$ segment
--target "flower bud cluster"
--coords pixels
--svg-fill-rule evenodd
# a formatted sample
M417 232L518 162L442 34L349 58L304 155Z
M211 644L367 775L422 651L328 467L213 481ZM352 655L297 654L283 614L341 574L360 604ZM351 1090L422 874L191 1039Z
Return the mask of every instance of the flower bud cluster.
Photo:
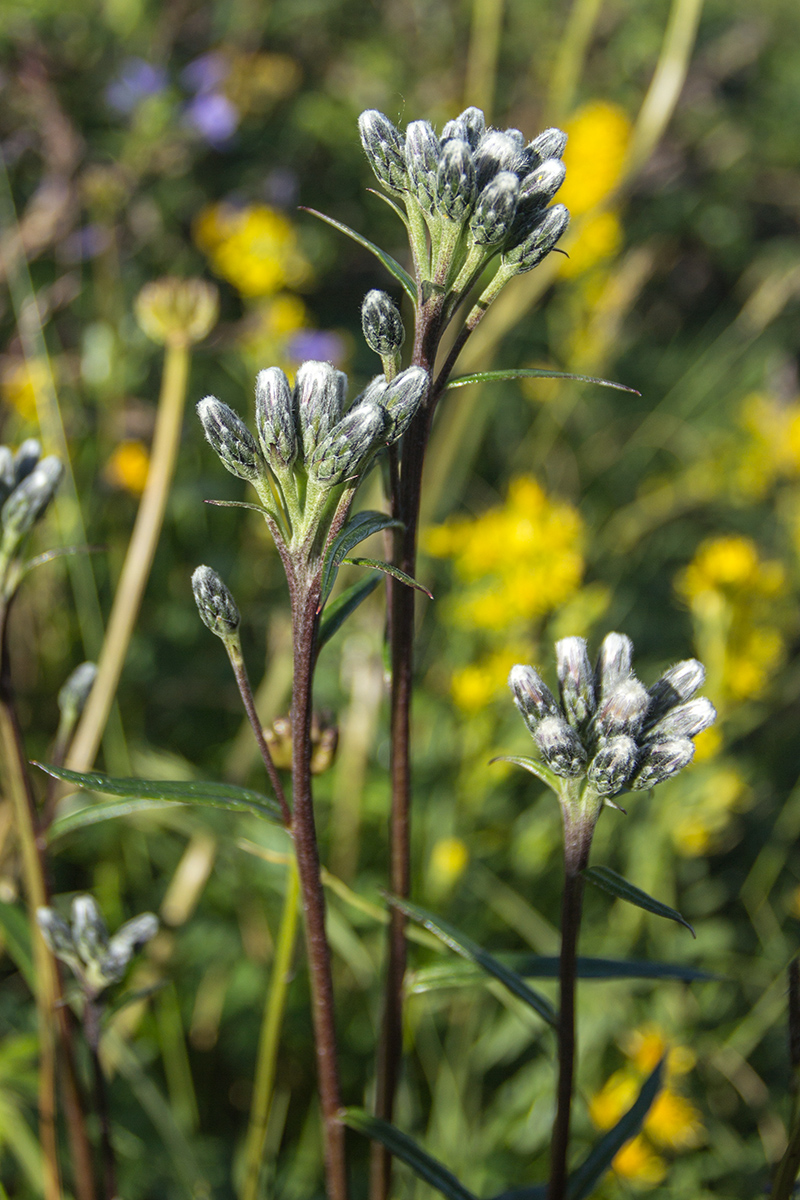
M359 118L361 140L372 169L382 186L405 203L413 226L413 210L421 212L439 256L432 266L439 282L446 274L452 283L466 258L473 274L476 264L499 252L508 276L533 269L554 247L569 223L569 212L563 204L550 205L566 176L562 158L567 138L561 130L549 128L528 143L520 130L487 128L483 112L473 106L446 124L439 137L427 121L411 121L403 135L383 113L367 109Z
M694 738L713 723L717 712L705 697L693 698L705 679L704 667L696 660L683 661L669 669L647 690L632 671L632 642L624 635L612 632L604 639L594 671L590 665L585 639L571 636L556 643L559 690L558 701L533 666L516 665L510 673L509 684L518 707L546 764L558 775L569 780L583 777L597 796L609 799L624 790L641 790L655 786L688 765L694 754Z
M293 388L282 370L274 366L258 373L255 390L255 437L233 410L212 396L200 401L197 410L207 438L228 471L254 484L266 511L288 535L286 541L307 536L309 521L317 521L334 488L357 483L378 450L401 437L427 393L429 378L423 367L410 367L388 382L383 374L375 378L348 408L346 404L347 377L327 362L307 361L299 367Z
M96 903L91 895L82 895L74 898L71 909L71 925L67 924L51 907L40 907L35 915L45 943L55 956L68 965L87 995L95 997L111 985L121 980L134 954L157 933L159 926L158 918L153 913L143 913L122 925L114 936L110 937L104 920Z
M0 445L0 580L4 574L5 569L23 540L43 514L53 498L64 473L62 462L55 456L41 457L41 446L36 439L27 439L14 454L8 446Z

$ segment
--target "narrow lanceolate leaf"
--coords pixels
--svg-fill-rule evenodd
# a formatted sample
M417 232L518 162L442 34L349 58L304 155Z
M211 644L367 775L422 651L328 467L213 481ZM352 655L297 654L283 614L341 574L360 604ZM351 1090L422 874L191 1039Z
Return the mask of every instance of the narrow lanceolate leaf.
M561 379L594 384L627 392L637 395L642 395L638 390L616 382L596 377L531 368L519 368L475 373L454 378L448 382L447 387L452 388L477 383L519 378L538 378Z
M601 866L585 869L582 873L585 879L607 893L657 915L670 919L684 926L696 937L694 929L678 911L655 899L607 867Z
M395 259L366 238L346 225L312 208L301 206L302 211L308 212L341 232L371 252L400 283L412 301L416 304L417 296L417 288L413 279Z
M282 821L280 808L276 800L259 792L229 784L204 781L169 781L116 778L93 772L84 774L48 764L35 762L33 764L52 776L82 789L129 800L144 800L210 806L250 812L262 817Z
M679 964L638 960L617 960L579 956L576 965L577 977L584 980L606 981L621 979L657 980L670 979L691 983L718 980L720 976ZM410 995L445 989L475 987L485 983L485 975L476 965L455 960L448 963L437 963L407 973L406 986ZM516 955L501 955L499 960L525 979L557 979L559 972L559 959L555 956Z
M363 558L353 558L349 557L342 560L345 564L369 567L389 575L410 587L422 592L432 600L434 599L433 594L425 587L406 573L386 561Z
M380 512L367 510L358 513L348 521L329 548L322 575L321 588L320 612L324 606L333 588L340 566L345 558L355 546L374 534L388 528L402 528L402 522Z
M442 1164L430 1156L411 1138L393 1125L358 1108L343 1109L339 1117L342 1123L385 1146L394 1156L405 1163L423 1180L451 1200L476 1200L475 1196Z
M635 1102L619 1121L597 1144L585 1160L569 1178L567 1193L570 1200L584 1200L591 1195L595 1186L611 1166L613 1159L626 1143L639 1133L646 1117L661 1087L663 1058L645 1082Z
M557 1017L554 1008L546 998L529 987L520 976L449 923L409 902L395 897L389 897L389 903L414 921L420 924L438 937L452 950L479 966L488 974L505 985L511 992L540 1015L550 1026L557 1027Z
M558 795L562 784L559 776L546 764L541 761L522 756L496 756L490 760L490 765L496 762L507 762L521 767L535 776Z
M348 617L377 587L381 581L381 576L376 572L367 576L349 588L327 607L325 614L320 624L317 640L317 647L318 651L331 639Z
M80 829L114 819L131 816L138 816L167 811L177 807L183 807L186 802L142 799L129 799L127 800L101 801L68 812L53 821L47 831L48 842L52 842L61 837Z

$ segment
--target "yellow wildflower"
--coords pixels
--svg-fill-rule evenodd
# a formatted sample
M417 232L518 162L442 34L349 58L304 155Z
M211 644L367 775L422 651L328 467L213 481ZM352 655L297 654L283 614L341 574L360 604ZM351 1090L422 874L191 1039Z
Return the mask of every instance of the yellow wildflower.
M660 1147L677 1151L687 1150L702 1144L705 1132L700 1113L692 1103L670 1087L666 1087L657 1096L644 1122L644 1129L650 1139Z
M625 1054L639 1073L650 1074L661 1059L667 1056L666 1067L668 1077L688 1073L696 1064L696 1057L689 1047L678 1045L670 1045L659 1027L653 1024L648 1024L631 1031L623 1040L622 1047Z
M724 842L724 835L730 826L733 815L747 806L750 796L746 782L734 767L712 762L704 769L697 770L684 786L675 790L670 808L663 815L676 851L686 857L705 855L719 848Z
M565 123L564 130L569 136L563 160L567 169L565 181L559 192L559 200L566 204L573 216L582 215L606 199L620 181L630 138L631 124L627 114L619 106L603 101L593 101L582 107Z
M22 358L12 358L7 361L0 376L0 391L4 400L14 409L25 423L34 423L37 418L37 396L46 385L49 378L48 369L45 363L37 360L28 362Z
M234 285L241 294L248 298L270 295L283 289L300 287L310 280L310 266L300 251L295 230L287 218L268 206L261 204L238 208L221 202L204 209L196 219L193 230L196 243L208 257L214 271Z
M139 440L125 440L118 445L106 464L104 473L107 480L113 485L128 491L134 495L141 495L146 484L149 468L149 455L146 446Z
M623 241L622 225L619 217L615 211L606 211L588 217L580 227L578 235L569 248L569 257L564 260L561 269L561 276L571 278L583 274L600 262L613 257L618 253Z
M447 837L437 840L432 849L429 864L429 881L436 891L445 891L452 887L462 875L469 862L469 852L465 843L457 837Z
M615 1172L632 1183L648 1188L658 1186L665 1179L667 1172L667 1164L649 1145L644 1137L639 1135L626 1144L613 1160L612 1165Z
M594 1126L603 1131L611 1129L634 1103L640 1088L640 1077L629 1068L624 1068L615 1072L606 1082L600 1091L589 1101L589 1114Z
M465 712L473 714L478 712L494 699L507 696L507 679L512 666L517 662L525 661L531 657L529 648L524 649L508 647L504 648L483 657L454 672L451 682L451 691L455 704Z

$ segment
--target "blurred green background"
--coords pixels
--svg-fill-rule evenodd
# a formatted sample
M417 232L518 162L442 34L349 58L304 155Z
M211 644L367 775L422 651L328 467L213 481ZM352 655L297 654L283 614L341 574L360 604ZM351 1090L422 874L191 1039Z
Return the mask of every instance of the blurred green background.
M583 953L690 962L722 977L706 984L584 982L579 1000L582 1054L574 1136L584 1146L615 1121L665 1043L671 1046L668 1091L602 1186L602 1196L760 1196L785 1146L791 1084L785 1033L785 967L796 950L800 904L800 670L797 605L800 582L800 120L800 12L793 1L612 0L440 0L239 0L239 4L90 0L79 10L58 0L7 0L0 11L3 285L0 295L0 440L13 445L32 435L56 450L62 421L92 554L72 577L63 560L44 565L25 583L12 621L13 668L30 757L46 758L57 721L56 692L73 666L98 652L87 564L107 616L147 470L163 357L132 315L139 288L162 275L202 276L220 287L220 323L192 355L189 401L213 393L251 420L253 375L262 366L328 358L351 374L353 391L381 368L360 339L359 302L371 286L400 293L373 257L297 207L322 209L405 260L403 227L375 197L355 126L359 111L374 106L400 124L424 116L438 127L469 103L531 136L553 122L570 132L563 199L574 213L568 251L510 285L464 354L464 368L545 367L619 379L642 395L554 381L506 382L452 391L438 414L428 461L421 573L437 600L419 602L419 683L415 713L414 897L495 950L558 951L559 814L533 779L487 760L529 751L504 683L512 662L537 662L549 674L555 637L627 632L646 684L676 658L701 657L721 722L701 739L695 768L601 820L594 856L685 913L698 937L596 894L587 898ZM106 1045L124 1197L236 1196L257 1040L285 880L284 843L242 816L179 813L100 825L57 842L52 859L56 892L92 889L112 926L146 908L164 923L130 987L167 981L154 997L120 1011ZM221 572L241 606L248 663L267 723L289 706L288 610L279 560L255 514L203 505L204 498L246 499L209 450L189 408L163 534L118 693L124 738L116 752L140 775L263 783L223 651L198 620L188 580L201 561ZM437 955L413 946L405 1074L397 1119L481 1196L545 1178L554 1077L553 1039L506 998L473 982L425 974ZM325 861L339 880L378 907L386 873L387 744L381 588L322 653L317 692L321 720L339 725L339 754L315 788ZM321 1150L303 956L298 952L268 1138L268 1194L291 1200L321 1195ZM35 1127L35 1019L25 983L8 954L0 960L0 1173L10 1196L41 1194ZM382 925L341 888L329 894L347 1102L368 1100L378 1015ZM0 811L0 901L19 902L17 851L4 806ZM65 500L37 533L37 549L73 540L74 514ZM366 1146L352 1135L357 1197L366 1195ZM432 1194L399 1169L397 1197ZM377 472L363 504L381 504Z

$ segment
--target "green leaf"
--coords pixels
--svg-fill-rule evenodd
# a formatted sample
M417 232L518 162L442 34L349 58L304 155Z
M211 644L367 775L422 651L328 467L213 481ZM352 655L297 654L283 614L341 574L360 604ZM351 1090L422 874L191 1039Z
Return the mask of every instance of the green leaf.
M620 979L637 979L644 980L673 979L685 982L705 982L721 979L717 975L679 964L638 960L618 960L578 956L576 970L578 979L604 981ZM475 986L484 981L484 975L477 967L467 962L435 963L409 973L407 979L408 992L418 994L441 989ZM559 972L559 960L557 956L514 955L499 955L499 960L524 978L557 979Z
M631 393L637 395L642 395L638 390L619 383L600 378L541 369L524 368L474 373L454 378L447 383L448 388L458 387L476 383L521 378L539 378L562 379L595 384Z
M321 596L319 609L321 613L333 588L341 563L355 546L372 535L387 528L402 528L402 522L381 512L367 510L358 513L349 520L329 548L323 571L321 583Z
M327 609L324 617L320 624L317 639L317 650L321 649L324 644L331 639L347 618L377 587L381 581L380 575L376 572L367 576L343 592Z
M342 560L345 564L369 567L390 575L409 586L424 593L433 601L433 594L425 587L406 573L388 562L363 558L353 558L349 557Z
M538 760L522 756L496 756L490 760L490 765L496 762L506 762L520 766L535 776L558 795L560 795L561 786L560 777L544 763Z
M413 303L417 302L417 289L414 280L396 260L371 242L366 238L346 225L312 208L301 206L301 210L315 216L324 222L337 229L371 252L401 284Z
M53 821L47 831L48 842L80 829L121 817L145 815L149 813L163 812L174 807L183 807L184 801L161 801L142 799L131 799L127 800L101 801L66 813Z
M639 1133L646 1117L661 1087L664 1060L662 1058L643 1085L635 1102L619 1121L597 1144L585 1160L569 1178L567 1193L570 1200L583 1200L590 1195L594 1187L610 1167L614 1158L624 1145Z
M50 836L57 836L86 824L132 813L152 810L165 802L215 807L249 812L266 819L282 821L281 810L276 800L259 792L229 784L200 781L155 781L130 778L114 778L95 772L84 774L42 763L33 763L51 776L86 790L124 798L128 805L92 805L57 819L51 827Z
M211 506L224 507L236 507L255 511L262 515L273 517L274 513L269 509L262 505L247 502L207 499L203 502Z
M0 900L0 927L4 936L6 950L34 995L36 991L36 981L32 955L30 923L22 907Z
M397 1158L407 1164L422 1179L451 1200L476 1200L475 1196L442 1164L429 1155L411 1138L393 1125L358 1108L347 1108L340 1113L342 1123L380 1143Z
M556 1027L557 1021L555 1010L547 999L529 987L519 975L447 922L410 902L391 896L387 898L391 905L439 937L450 949L479 966L487 973L502 983L516 996L535 1011L551 1026Z
M694 929L684 917L676 910L651 897L646 893L629 882L608 867L600 866L584 869L582 873L584 879L606 892L652 913L672 920L684 926L696 937Z

